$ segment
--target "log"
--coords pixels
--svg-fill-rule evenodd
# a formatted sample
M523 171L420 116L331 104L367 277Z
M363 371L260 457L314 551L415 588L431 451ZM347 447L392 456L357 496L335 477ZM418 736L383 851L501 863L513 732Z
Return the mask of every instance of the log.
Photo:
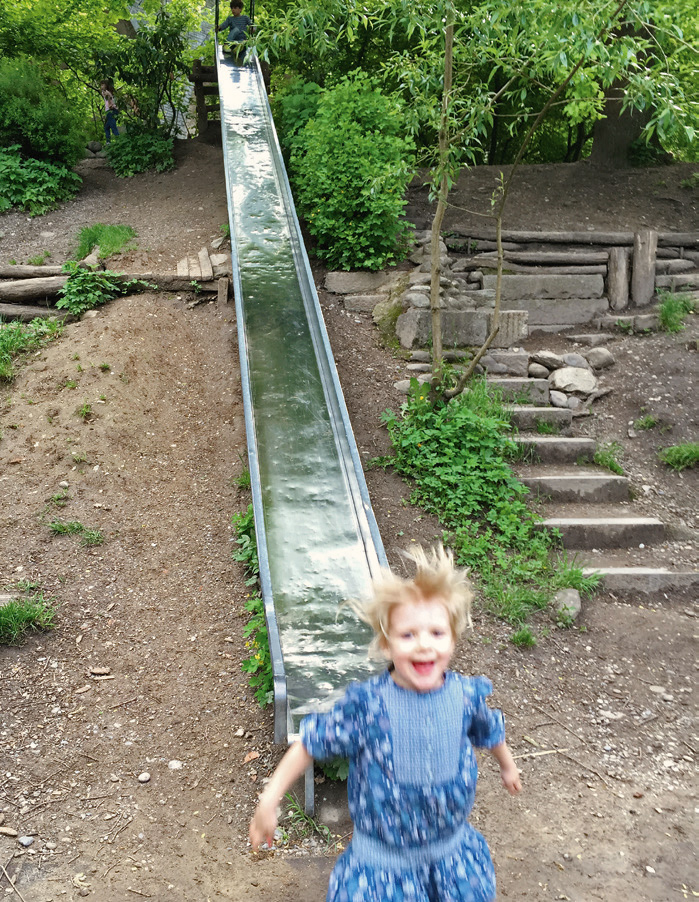
M530 243L574 244L591 245L620 246L633 246L634 236L632 232L561 231L561 232L503 230L502 234L503 240L515 242ZM682 247L699 248L699 232L678 233L674 232L658 233L658 245L665 247ZM470 232L468 236L471 240L481 241L495 241L495 229L484 229L476 233Z
M680 292L685 288L695 289L699 287L699 273L694 273L671 275L659 275L655 280L655 287L660 288L667 289L674 292Z
M0 282L0 301L17 301L33 299L41 297L55 297L68 280L68 275L40 278L34 278Z
M609 253L609 270L607 282L607 291L611 310L624 310L628 305L629 295L629 259L630 253L628 248L620 247L612 247Z
M573 251L569 252L563 251L504 251L504 260L522 264L537 265L572 265L577 266L586 265L607 264L610 253L606 251ZM492 258L494 254L479 254L476 259Z
M5 279L22 279L29 278L57 276L62 274L62 268L59 266L41 266L19 265L12 265L0 264L0 278Z
M696 265L692 260L686 259L673 258L673 259L656 260L656 273L661 274L673 274L690 272L696 269Z
M34 319L38 318L45 319L59 319L63 321L73 320L73 317L66 311L48 307L33 306L16 304L6 304L0 303L0 320L14 320L24 322L29 322Z
M557 275L592 274L598 274L607 275L607 265L600 264L596 265L566 266L528 266L505 260L503 270L504 273L520 273L534 275L542 275L546 274ZM486 270L495 271L496 267L496 258L489 258L490 264L485 259L480 262L479 269Z
M634 306L639 307L650 305L655 291L655 269L657 242L658 236L655 230L642 230L634 235L634 242L631 284L631 300Z

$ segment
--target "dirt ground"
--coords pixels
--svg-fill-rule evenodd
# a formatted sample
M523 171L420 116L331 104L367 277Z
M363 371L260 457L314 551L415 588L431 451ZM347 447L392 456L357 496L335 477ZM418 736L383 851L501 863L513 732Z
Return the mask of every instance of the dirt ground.
M249 497L234 481L246 464L234 307L194 302L194 296L160 293L120 299L66 327L62 338L27 360L0 400L0 593L23 579L37 583L59 605L55 629L16 648L0 648L0 888L11 899L10 874L24 902L222 899L321 902L334 856L350 830L337 787L318 784L322 817L338 840L328 842L297 817L284 820L290 839L276 852L253 856L246 847L247 824L261 783L281 754L271 741L271 715L256 705L242 673L246 587L241 567L231 559L231 514L245 508ZM669 901L697 897L692 687L696 612L689 597L621 598L602 593L586 603L577 629L553 629L544 616L534 625L541 641L530 651L511 646L508 627L477 610L474 632L457 649L455 669L490 676L507 719L509 741L523 771L524 792L514 801L503 791L491 760L484 758L473 822L489 838L502 898ZM93 160L84 166L85 187L74 201L40 219L15 214L0 216L0 262L21 261L48 249L53 263L63 262L81 226L99 221L127 223L138 231L138 248L111 265L144 271L168 269L218 236L226 214L221 148L193 141L181 146L177 171L121 181ZM680 529L666 554L697 565L687 531L696 525L697 473L674 475L656 462L658 446L696 438L696 352L687 348L694 329L676 336L618 337L611 347L619 362L607 379L614 389L577 428L624 444L624 461L644 509ZM619 173L612 207L608 177L579 164L524 168L522 193L514 192L506 226L560 228L628 229L648 225L684 231L697 228L697 193L680 187L691 166ZM405 376L405 363L382 348L368 315L351 314L321 292L324 313L361 455L368 460L388 447L379 413L402 402L392 383ZM369 468L366 478L389 559L399 567L399 548L440 535L438 523L405 503L410 488L392 474ZM85 548L76 536L53 537L47 524L56 517L102 531L104 544ZM463 208L492 188L493 171L482 170L460 180L458 199ZM628 436L629 425L646 407L670 428ZM85 421L75 413L87 400L94 413ZM555 350L558 338L531 338ZM577 195L572 209L569 186L573 174ZM411 198L426 218L425 200Z

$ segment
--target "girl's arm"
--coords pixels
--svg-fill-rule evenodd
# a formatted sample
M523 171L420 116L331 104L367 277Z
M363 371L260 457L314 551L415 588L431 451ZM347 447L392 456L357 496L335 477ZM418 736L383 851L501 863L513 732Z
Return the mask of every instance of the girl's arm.
M266 841L268 845L272 846L275 830L278 824L277 807L288 790L314 761L300 741L295 741L288 750L277 767L272 777L260 796L256 810L250 825L249 836L253 850L257 850L262 842Z
M514 795L520 792L522 787L518 768L510 751L506 743L502 742L489 750L497 761L500 767L502 781L510 794Z

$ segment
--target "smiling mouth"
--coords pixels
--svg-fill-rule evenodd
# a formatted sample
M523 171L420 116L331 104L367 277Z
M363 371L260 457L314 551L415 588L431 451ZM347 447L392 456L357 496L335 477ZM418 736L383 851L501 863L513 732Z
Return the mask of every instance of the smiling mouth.
M418 675L427 675L431 673L434 667L435 661L429 661L427 662L412 662L412 666Z

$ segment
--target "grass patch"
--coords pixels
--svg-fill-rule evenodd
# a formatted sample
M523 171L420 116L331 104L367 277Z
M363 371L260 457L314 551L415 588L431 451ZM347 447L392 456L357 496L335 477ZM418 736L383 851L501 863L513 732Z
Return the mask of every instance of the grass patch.
M132 227L125 225L109 225L101 223L96 223L81 229L78 235L78 245L74 255L74 260L82 260L90 254L95 247L99 247L99 258L103 259L125 250L134 248L137 234Z
M557 423L543 420L536 420L536 432L541 435L557 435L561 432Z
M502 402L502 395L478 378L466 392L446 404L442 399L433 400L426 389L412 379L410 393L399 414L389 410L382 415L393 444L394 456L381 462L413 482L410 500L437 516L446 529L445 541L453 547L458 563L473 570L490 610L514 625L522 625L531 612L546 607L555 590L571 586L587 595L596 583L582 577L582 571L561 552L559 536L541 527L541 519L529 509L525 501L528 491L511 471L510 462L517 453L517 444L512 440L509 414Z
M660 330L669 333L678 333L685 329L685 320L687 316L695 312L696 306L694 300L686 295L663 292L659 294L661 301L658 313L658 322Z
M0 381L11 381L14 376L14 366L17 359L30 352L41 348L61 334L62 330L62 324L54 320L34 319L30 323L10 322L0 322Z
M43 251L42 253L28 258L28 264L32 266L41 266L51 257L51 253L47 251Z
M29 630L48 630L52 628L56 610L53 601L44 597L42 591L14 598L6 604L0 607L0 645L14 645L19 644Z
M513 633L510 637L510 642L518 647L534 647L537 643L536 639L532 631L528 626L524 626Z
M593 456L593 462L598 465L603 467L618 475L624 476L624 471L619 461L619 459L623 452L621 444L616 441L601 444L596 450Z
M657 418L650 414L646 414L634 421L634 428L641 431L649 430L657 426L658 422Z
M79 535L81 539L81 544L88 547L102 545L104 542L104 537L100 530L85 527L80 521L71 521L65 522L58 520L54 520L49 523L49 528L53 535Z
M667 447L658 452L658 457L667 465L678 472L685 469L695 467L699 462L699 443L695 442L689 442Z
M92 406L86 399L81 406L76 410L76 415L85 422L90 419L93 413Z

